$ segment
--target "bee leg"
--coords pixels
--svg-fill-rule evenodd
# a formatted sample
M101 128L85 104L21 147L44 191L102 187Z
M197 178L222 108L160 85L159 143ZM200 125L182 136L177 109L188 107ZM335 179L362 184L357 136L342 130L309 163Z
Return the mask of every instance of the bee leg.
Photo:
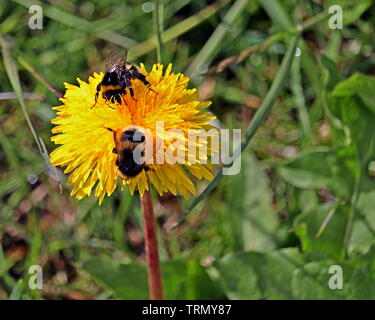
M135 77L141 81L149 90L157 94L157 92L152 89L151 86L150 82L146 79L146 76L138 72L136 73L134 73L134 77Z
M108 105L109 108L114 109L116 109L110 105ZM111 98L110 101L109 99L110 103L114 103L114 102Z
M91 109L96 105L98 98L101 88L101 83L100 83L97 85L95 97L95 103L91 106L90 110Z
M122 94L120 94L121 101L122 100L125 104L127 107L128 105L125 98L124 97L126 94L126 89L124 89Z
M142 83L144 83L148 89L156 94L159 94L151 88L151 84L146 80Z
M138 100L134 98L134 90L130 87L129 86L129 91L132 99L135 101L136 101Z
M109 103L113 103L112 98L113 97L107 94L108 93L103 93L103 98L104 98L107 105L109 107L112 109L114 109L113 107L109 105Z
M114 100L119 104L121 103L121 94L117 93L119 94L117 94L114 96Z
M146 80L145 79L144 83L148 89L149 90L155 93L155 94L159 94L151 88L151 84Z
M106 102L113 103L117 102L116 101L116 99L114 95L109 95L107 94L105 98L106 100ZM112 109L116 109L115 108L108 104L108 107Z
M114 148L112 149L112 153L117 154L117 150L118 149Z

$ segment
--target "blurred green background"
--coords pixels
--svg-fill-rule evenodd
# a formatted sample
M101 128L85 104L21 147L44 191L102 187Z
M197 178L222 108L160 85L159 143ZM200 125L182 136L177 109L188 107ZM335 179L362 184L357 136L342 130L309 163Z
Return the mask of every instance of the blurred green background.
M240 175L224 177L210 195L203 200L179 228L168 231L191 202L170 195L154 196L166 297L172 299L375 299L374 245L375 241L375 77L375 1L291 0L229 0L217 1L195 0L159 0L163 42L160 55L163 63L173 62L175 72L184 72L192 77L192 86L198 87L202 98L213 100L212 109L223 127L246 129L272 84L296 26L306 26L298 45L302 53L294 59L286 81L269 118L262 125L242 156L242 169ZM131 62L145 64L147 68L157 61L156 39L151 2L115 0L87 1L51 0L40 2L44 16L42 30L30 30L28 7L39 2L26 0L5 0L0 7L2 58L0 72L0 299L144 299L148 297L141 212L138 197L118 190L99 207L95 198L81 200L71 199L60 167L63 193L48 169L28 128L19 101L12 96L18 83L6 72L4 63L14 63L13 76L18 72L29 118L49 152L55 148L50 141L53 113L51 107L59 104L58 97L45 86L40 76L52 87L63 93L63 82L76 83L76 77L86 80L90 73L102 71L108 51L128 48ZM328 24L328 7L338 4L343 5L344 21L343 30L332 30ZM43 267L43 290L29 289L29 267L36 264ZM343 269L343 290L331 290L328 285L331 265L340 265ZM241 58L221 68L215 68L222 60L240 54ZM198 189L202 190L206 184L198 182Z

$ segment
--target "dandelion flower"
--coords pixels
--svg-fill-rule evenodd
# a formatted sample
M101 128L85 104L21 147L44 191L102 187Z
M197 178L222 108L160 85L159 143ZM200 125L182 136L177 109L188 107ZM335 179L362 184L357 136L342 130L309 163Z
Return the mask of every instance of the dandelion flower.
M212 167L207 161L207 155L197 152L193 157L188 153L192 150L186 146L190 143L187 134L189 130L211 130L210 121L216 117L204 110L210 105L209 101L199 101L199 92L195 89L187 89L189 78L181 74L172 74L172 64L168 66L163 74L163 65L156 64L149 73L142 64L141 70L147 77L155 93L138 80L132 80L132 87L134 91L134 99L128 94L124 95L120 103L112 103L104 100L100 94L96 104L93 108L97 86L105 75L94 73L87 83L77 78L79 86L65 83L66 91L65 96L60 99L63 104L54 108L57 112L57 116L51 122L56 125L52 130L53 135L51 140L60 146L51 153L51 161L54 165L66 167L64 173L71 173L66 184L74 186L70 194L80 199L93 194L99 198L99 204L103 201L105 195L110 196L119 185L122 189L129 187L132 195L137 189L141 195L152 185L160 195L168 191L175 195L182 194L186 199L191 194L196 194L195 186L193 182L193 178L213 180ZM184 164L178 163L157 163L149 165L150 170L144 170L135 177L128 179L121 179L116 166L116 155L112 151L114 147L114 136L107 128L115 130L134 126L147 129L155 140L157 137L165 139L171 130L178 130L183 133L176 137L183 142L184 154L188 160ZM164 130L161 134L157 129L157 121L163 121ZM169 147L173 149L173 141L164 143L163 152ZM207 143L209 157L214 152L209 139ZM201 146L198 142L193 141L193 146L197 148Z

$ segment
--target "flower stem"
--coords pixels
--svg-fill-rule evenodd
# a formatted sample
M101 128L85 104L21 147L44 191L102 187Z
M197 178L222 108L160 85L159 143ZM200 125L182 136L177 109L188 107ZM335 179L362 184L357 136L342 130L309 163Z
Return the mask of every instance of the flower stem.
M161 277L159 256L158 249L157 234L155 226L155 220L151 195L151 191L145 191L144 195L141 198L141 205L143 213L144 219L145 247L146 251L146 255L148 267L148 276L150 299L155 300L159 300L163 299L163 292L162 281Z

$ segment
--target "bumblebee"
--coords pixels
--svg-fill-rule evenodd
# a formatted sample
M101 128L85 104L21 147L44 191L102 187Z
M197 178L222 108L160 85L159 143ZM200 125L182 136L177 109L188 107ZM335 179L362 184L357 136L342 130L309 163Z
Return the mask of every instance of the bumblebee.
M147 171L151 169L144 163L146 162L143 158L143 163L140 161L136 161L138 156L144 157L144 149L147 143L146 139L146 135L140 129L136 127L127 127L127 128L115 130L107 128L108 130L113 132L114 136L115 147L113 148L112 152L116 154L117 158L115 163L117 167L117 171L120 177L127 180L136 176L142 172L143 170ZM136 147L139 147L140 153L135 154Z
M134 96L134 92L132 86L132 80L138 79L150 90L156 93L151 87L150 81L147 81L146 76L138 71L137 67L130 63L126 61L126 55L123 57L118 57L113 64L109 58L107 61L106 66L106 70L103 78L101 82L97 85L95 97L95 102L91 109L96 105L100 92L102 92L102 96L106 101L121 103L122 95L126 94L128 90L132 98L135 100Z

